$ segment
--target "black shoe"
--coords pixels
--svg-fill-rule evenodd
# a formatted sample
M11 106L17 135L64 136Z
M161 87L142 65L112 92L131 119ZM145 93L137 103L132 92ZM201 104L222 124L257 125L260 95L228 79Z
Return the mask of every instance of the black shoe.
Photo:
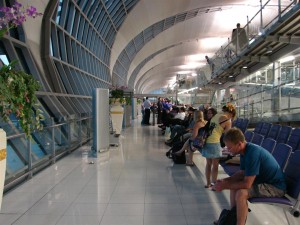
M170 147L174 146L173 145L172 141L171 143L169 143L165 142L166 145Z
M169 139L164 143L172 143L173 141L173 139Z

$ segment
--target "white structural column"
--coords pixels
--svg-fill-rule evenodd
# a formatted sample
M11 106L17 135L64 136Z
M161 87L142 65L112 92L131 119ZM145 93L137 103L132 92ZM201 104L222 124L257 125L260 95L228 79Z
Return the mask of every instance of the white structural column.
M4 183L5 179L6 165L6 133L2 130L4 129L0 129L0 209L1 211L1 207L3 195Z
M110 90L98 88L93 91L93 126L94 130L93 137L93 153L96 157L97 156L97 152L108 150L109 146L109 91Z

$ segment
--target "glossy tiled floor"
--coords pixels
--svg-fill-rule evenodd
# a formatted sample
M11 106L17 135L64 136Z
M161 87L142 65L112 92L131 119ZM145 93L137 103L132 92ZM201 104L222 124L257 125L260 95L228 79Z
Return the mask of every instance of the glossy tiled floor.
M204 188L204 178L203 171L205 163L203 158L199 155L195 156L196 167L187 167L183 165L173 165L172 161L164 156L168 148L163 143L166 137L162 136L159 129L155 126L149 126L141 127L137 120L133 126L124 130L120 140L120 146L104 153L100 153L98 158L87 158L85 152L91 146L84 146L37 175L32 179L5 195L0 216L0 225L7 225L11 224L18 225L210 225L218 216L222 208L228 208L228 192L217 193ZM271 224L270 225L300 224L300 219L296 219L277 207L262 205L249 205L252 210L248 217L247 225ZM220 167L220 178L225 175ZM94 164L88 163L94 160Z

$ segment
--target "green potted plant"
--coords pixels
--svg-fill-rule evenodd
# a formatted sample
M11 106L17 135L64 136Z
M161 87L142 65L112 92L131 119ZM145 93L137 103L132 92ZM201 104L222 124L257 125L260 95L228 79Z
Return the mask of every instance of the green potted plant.
M36 129L40 130L43 128L40 122L43 118L42 112L38 109L34 110L34 107L37 106L37 98L35 93L39 88L40 86L37 80L34 79L32 75L27 74L23 71L14 69L14 64L17 62L15 61L7 65L3 65L0 69L0 114L2 118L5 122L8 122L10 114L14 113L16 117L19 121L21 127L28 138L31 132Z
M124 97L124 90L128 89L127 88L126 86L111 86L110 89L110 96L109 103L112 104L118 103L123 104L129 105L131 104L131 100L130 97Z
M32 75L27 74L23 71L14 69L14 64L17 62L13 62L7 65L1 65L0 72L0 117L5 121L9 121L10 114L14 113L20 124L26 136L29 137L32 130L37 129L42 129L40 122L43 117L38 109L34 110L37 100L35 93L40 88L38 81L36 81ZM19 3L16 0L12 7L0 7L0 39L11 29L20 25L26 20L26 17L30 17L34 18L43 14L37 12L35 7L31 6L25 8ZM6 149L7 142L6 138L6 134L3 129L0 129L0 210L1 208L4 185L6 166L6 158L7 154Z
M33 76L20 70L16 70L14 65L18 62L14 61L7 65L3 65L0 69L0 116L5 122L9 121L9 117L13 112L19 121L20 125L27 137L29 136L34 129L43 129L40 121L44 118L39 109L33 110L37 103L37 98L34 92L38 91L40 86L37 80L35 80ZM43 14L37 12L36 8L32 6L25 8L18 2L16 0L12 7L0 7L0 12L2 12L2 16L0 18L0 39L11 29L20 25L25 21L28 16L34 18Z

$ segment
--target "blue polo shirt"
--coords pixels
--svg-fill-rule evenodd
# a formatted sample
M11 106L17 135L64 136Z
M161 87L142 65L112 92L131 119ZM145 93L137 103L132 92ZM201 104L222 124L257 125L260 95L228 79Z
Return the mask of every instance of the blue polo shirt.
M286 190L286 185L283 173L279 165L276 160L271 154L271 153L266 150L260 146L256 145L252 143L246 143L246 149L245 154L240 156L240 169L245 171L245 176L256 176L255 181L254 179L254 184L260 184L265 183L270 184L282 190Z
M170 110L170 108L168 104L169 103L164 102L162 103L163 107L163 110Z

